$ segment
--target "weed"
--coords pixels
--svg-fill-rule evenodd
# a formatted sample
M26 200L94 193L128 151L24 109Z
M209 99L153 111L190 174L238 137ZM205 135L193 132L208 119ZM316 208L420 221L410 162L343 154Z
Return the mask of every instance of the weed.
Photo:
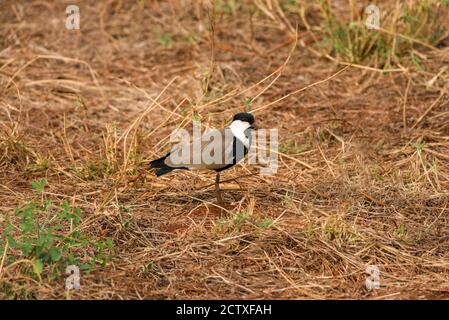
M245 211L240 211L242 212L234 213L230 218L221 218L216 222L215 227L216 231L223 233L228 233L235 230L240 231L244 226L249 228L256 227L262 229L267 229L272 226L273 220L269 217L259 217L250 215Z
M295 192L295 190L286 190L286 191L283 197L282 201L282 205L290 207L293 205L294 198Z
M297 141L293 140L288 140L287 142L280 144L278 149L280 153L290 154L291 155L296 155L300 154L308 149L308 145L301 144Z
M169 48L172 46L173 40L172 35L169 33L163 33L163 34L159 36L159 43L164 46L164 47Z
M332 46L334 54L344 60L359 63L369 60L374 61L383 67L393 64L404 58L409 57L414 66L421 70L422 65L419 57L413 52L419 47L418 42L422 42L431 45L435 45L444 33L444 23L447 18L447 10L439 5L440 0L425 0L407 3L401 3L399 7L390 10L386 7L381 7L381 29L390 31L388 32L367 29L364 23L365 17L361 14L354 17L354 22L339 18L332 9L328 1L320 1L321 13L324 19L325 36L323 44Z
M215 3L216 9L217 11L222 13L231 14L234 12L235 12L236 6L236 1L234 0L230 0L224 1L220 0L216 0Z
M417 69L422 70L423 68L422 64L421 59L413 50L411 53L411 59L412 63L416 66Z
M287 1L283 1L280 5L282 10L286 12L291 11L293 11L296 7L297 1L295 0L285 0Z
M251 99L248 97L246 97L245 100L245 112L250 112L251 110Z
M34 162L29 164L27 168L31 171L34 172L42 172L48 170L50 166L50 160L46 158L39 155L37 155L35 160Z
M325 223L322 227L322 234L324 238L328 241L335 241L341 243L353 243L360 240L361 238L350 226L349 228L343 219L333 218L325 222Z
M240 212L236 214L232 217L232 223L237 226L241 226L242 225L248 220L249 216L247 212Z
M86 162L82 168L80 173L83 178L89 180L94 180L100 178L104 178L110 175L115 172L114 165L110 163L107 159L103 158L98 161L90 161L92 160L86 161Z
M155 270L155 263L152 261L150 261L150 262L143 266L142 268L142 272L145 274L150 273L154 270Z
M255 224L258 228L265 229L269 228L272 224L273 222L271 218L267 217L264 218L260 220L255 222Z
M395 229L394 233L395 237L399 239L404 239L407 235L408 232L407 229L406 225L403 223L402 223Z
M4 163L9 164L20 164L27 163L29 158L32 154L30 149L25 142L22 136L17 134L12 134L5 137L0 137L0 164Z
M4 282L0 282L0 292L3 294L1 295L0 296L1 299L2 295L8 299L15 300L25 300L36 299L36 293L33 291L28 290L25 285L24 282L19 280L14 283Z
M20 207L16 208L14 215L18 218L19 224L14 224L7 218L0 243L0 256L4 255L4 249L8 248L6 261L10 263L25 259L31 260L32 268L28 272L41 279L44 275L50 280L54 279L69 265L78 265L83 270L89 271L98 264L104 267L112 252L113 246L112 240L97 241L91 240L78 230L81 220L81 210L70 206L66 201L56 207L44 194L46 179L40 179L32 182L32 186L41 201L31 201Z
M313 224L309 223L307 225L300 229L299 230L299 234L305 236L306 239L311 240L312 238L315 234L314 228Z
M419 141L414 143L413 142L412 146L416 151L420 153L422 150L425 144L425 142L421 141Z
M197 41L194 36L189 34L190 35L186 35L184 38L184 40L187 44L192 45L196 43Z

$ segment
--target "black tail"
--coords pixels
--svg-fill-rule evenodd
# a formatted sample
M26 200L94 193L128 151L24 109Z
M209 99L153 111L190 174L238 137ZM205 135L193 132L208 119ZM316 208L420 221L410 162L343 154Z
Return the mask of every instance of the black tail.
M156 176L159 177L174 170L175 169L167 166L163 168L160 168L160 169L156 171Z
M167 166L164 161L170 155L168 152L168 154L161 158L154 160L150 162L150 169L159 168L163 168L167 167Z
M150 169L160 169L156 171L156 176L161 176L170 172L177 169L183 169L188 170L188 168L184 167L180 167L174 168L170 167L165 164L165 160L170 154L169 152L168 154L161 158L154 160L150 162Z

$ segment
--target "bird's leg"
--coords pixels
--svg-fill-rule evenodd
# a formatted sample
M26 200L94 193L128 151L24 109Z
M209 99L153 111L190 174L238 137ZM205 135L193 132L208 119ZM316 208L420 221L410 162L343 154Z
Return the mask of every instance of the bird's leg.
M220 182L220 173L218 172L216 173L215 190L216 196L217 198L217 202L219 206L223 207L223 201L221 196L221 192L219 184Z

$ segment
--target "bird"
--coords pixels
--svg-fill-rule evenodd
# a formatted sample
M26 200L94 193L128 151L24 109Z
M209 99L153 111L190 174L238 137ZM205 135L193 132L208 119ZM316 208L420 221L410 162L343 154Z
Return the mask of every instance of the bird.
M215 180L215 194L217 199L217 203L221 208L224 205L220 188L220 173L223 171L232 167L243 159L250 149L253 135L256 129L255 122L255 118L251 113L245 112L241 112L234 115L232 121L229 126L219 129L213 129L205 132L201 136L176 145L163 157L150 161L150 169L154 169L157 177L164 175L176 170L210 170L215 171L216 175Z

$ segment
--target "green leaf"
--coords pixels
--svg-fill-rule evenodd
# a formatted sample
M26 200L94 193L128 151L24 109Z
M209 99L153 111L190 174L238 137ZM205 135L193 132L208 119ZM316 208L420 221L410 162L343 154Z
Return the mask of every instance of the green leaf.
M74 240L75 240L79 239L81 235L79 231L76 230L74 231L70 234L70 237Z
M69 265L73 264L77 265L78 264L77 260L72 253L70 253L67 258L67 261Z
M60 204L60 209L62 209L62 211L57 213L57 218L60 220L70 220L68 219L70 212L70 207L67 201L63 201L65 202L61 205Z
M52 247L49 252L52 261L55 262L59 261L61 258L61 251L60 249L56 247Z
M92 268L92 264L90 263L85 263L80 266L80 270L87 271L91 269Z
M246 97L245 100L245 108L246 112L250 112L251 108L251 99L248 97Z
M40 276L43 270L43 262L39 259L34 259L33 264L33 271L34 271L36 275Z
M14 228L13 224L9 222L8 222L5 228L4 233L5 235L9 235L10 233Z
M50 200L46 200L45 202L44 200L43 209L44 211L48 211L50 210L52 205L52 201Z
M166 47L170 47L173 41L172 36L172 35L168 33L165 33L161 35L160 34L159 41L162 45Z
M73 209L74 215L74 223L76 227L79 223L81 219L81 210L79 208L75 208Z
M46 184L46 180L43 178L39 179L41 180L33 180L32 182L32 186L35 191L39 193L42 193Z
M111 238L107 238L106 241L107 246L109 250L112 250L113 248L113 240Z
M22 252L23 255L25 256L29 256L29 254L30 254L32 250L32 246L30 242L25 242L21 244L21 248L20 248Z
M9 247L13 249L17 248L17 243L14 238L10 235L6 235L8 236L6 238L8 239Z

